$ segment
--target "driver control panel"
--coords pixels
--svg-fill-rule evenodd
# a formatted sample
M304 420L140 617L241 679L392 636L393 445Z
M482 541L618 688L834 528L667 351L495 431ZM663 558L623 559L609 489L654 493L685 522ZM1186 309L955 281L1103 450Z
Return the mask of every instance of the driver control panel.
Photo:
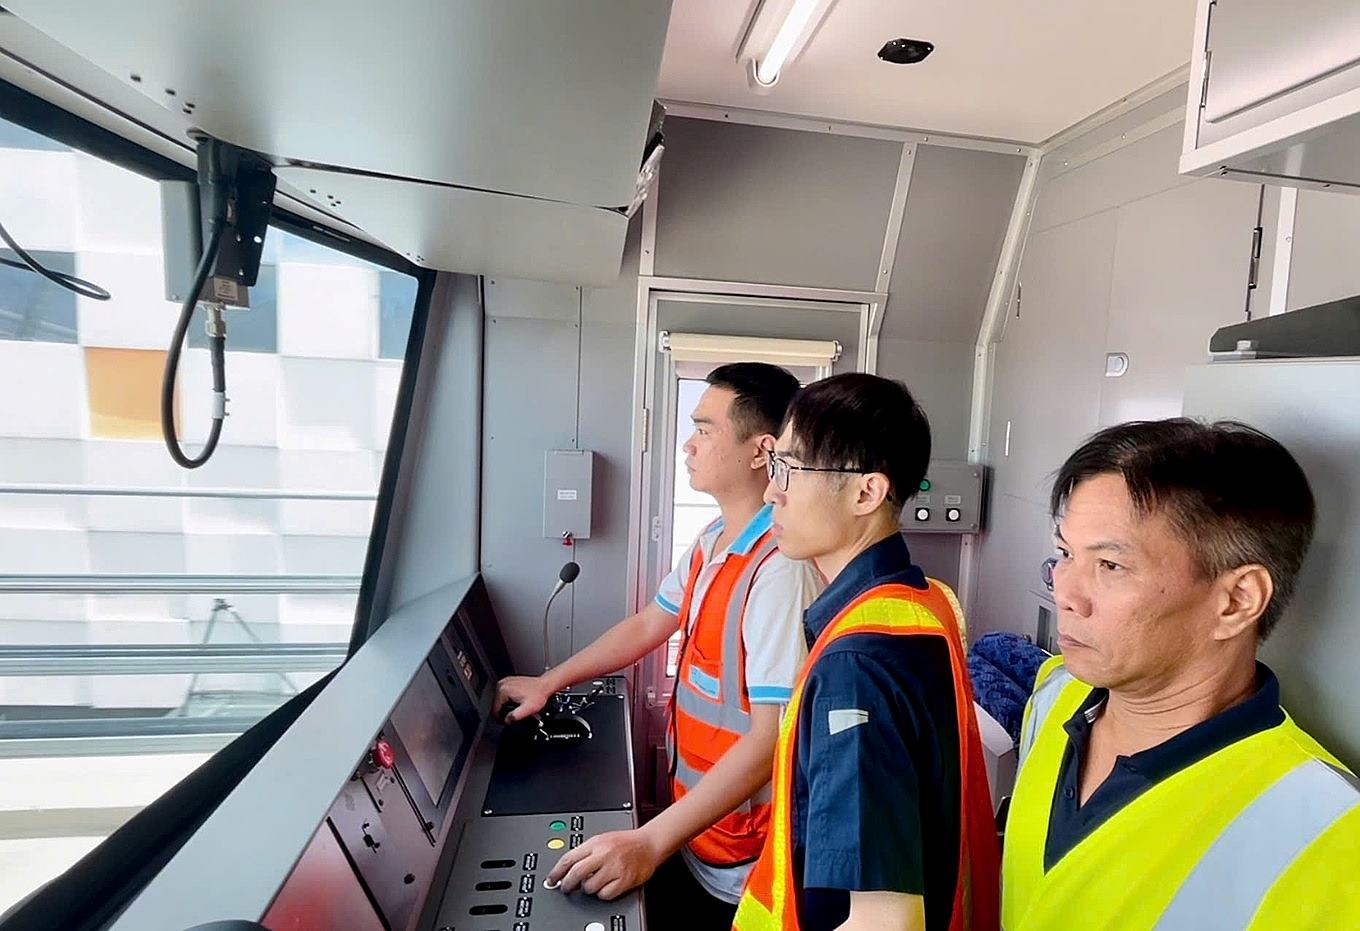
M557 694L541 714L517 724L494 728L487 741L494 746L490 777L479 809L464 830L433 928L437 931L537 931L544 928L571 931L643 931L641 897L636 891L609 903L578 890L568 895L547 883L547 877L562 856L597 834L636 827L630 745L627 693L622 677L591 681Z
M471 589L331 805L327 816L265 915L264 924L275 931L325 931L337 927L377 931L645 931L641 892L634 891L608 903L581 891L566 894L545 882L559 858L597 834L636 828L630 713L626 682L622 677L605 677L557 693L543 711L525 721L504 726L492 710L497 679L511 670L485 588L479 580Z
M504 929L508 931L535 931L539 929L585 929L597 926L612 931L642 931L636 894L610 903L579 891L566 895L545 881L561 855L595 834L633 828L633 817L624 813L559 813L483 818L471 825L463 840L434 928L438 931L461 931L465 929Z

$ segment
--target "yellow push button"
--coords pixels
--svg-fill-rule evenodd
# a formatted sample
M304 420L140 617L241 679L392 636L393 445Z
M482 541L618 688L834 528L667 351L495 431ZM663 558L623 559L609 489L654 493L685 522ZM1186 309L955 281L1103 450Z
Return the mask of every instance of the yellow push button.
M562 849L566 846L566 842L560 838L552 838L548 840L546 845L549 850L558 850Z

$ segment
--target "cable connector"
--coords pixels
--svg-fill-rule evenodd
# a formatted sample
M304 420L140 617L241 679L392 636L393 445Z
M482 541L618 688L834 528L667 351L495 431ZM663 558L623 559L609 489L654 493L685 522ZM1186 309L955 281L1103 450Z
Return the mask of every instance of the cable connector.
M222 278L233 294L237 286L249 287L256 282L275 189L274 169L264 157L201 134L194 136L198 144L198 191L203 239L194 272L184 296L179 317L168 348L161 393L161 421L165 444L175 462L185 468L199 468L211 458L220 438L226 411L225 337L226 329L222 301L233 299L218 283ZM212 379L212 422L204 448L192 459L181 449L175 423L175 392L179 358L192 314L202 296L205 307ZM204 295L204 287L213 278L215 286Z
M224 305L217 303L204 303L204 307L206 311L205 328L206 333L209 338L226 338L226 325L224 315Z

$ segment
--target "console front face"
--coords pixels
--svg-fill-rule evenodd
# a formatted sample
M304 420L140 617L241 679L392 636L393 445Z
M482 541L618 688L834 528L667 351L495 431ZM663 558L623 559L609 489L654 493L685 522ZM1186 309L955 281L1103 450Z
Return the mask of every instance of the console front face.
M629 705L625 680L607 677L561 692L539 718L506 728L491 717L496 679L504 673L498 627L480 583L453 612L442 636L413 674L407 688L332 805L327 816L263 920L272 931L319 931L331 928L465 931L530 931L559 928L619 931L644 928L639 893L608 903L579 892L567 896L542 884L560 856L594 834L636 827Z

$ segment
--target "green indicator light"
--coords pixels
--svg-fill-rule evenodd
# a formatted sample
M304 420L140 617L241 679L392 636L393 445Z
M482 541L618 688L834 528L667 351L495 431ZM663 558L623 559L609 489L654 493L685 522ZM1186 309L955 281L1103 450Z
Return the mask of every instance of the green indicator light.
M921 492L929 492L932 487L932 482L928 479L922 479L919 486Z
M549 823L550 830L557 831L565 830L566 826L565 822L558 820Z

